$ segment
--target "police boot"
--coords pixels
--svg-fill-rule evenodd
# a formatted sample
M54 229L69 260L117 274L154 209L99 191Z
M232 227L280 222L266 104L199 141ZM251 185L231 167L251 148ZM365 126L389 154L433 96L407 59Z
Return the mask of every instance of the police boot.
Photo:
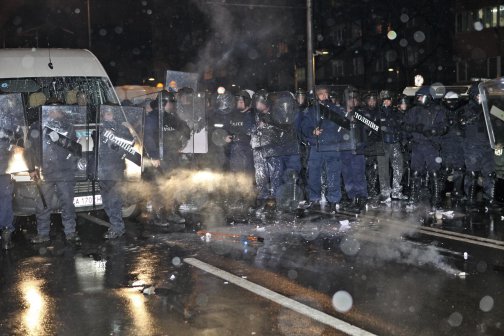
M439 182L440 194L446 195L446 193L448 177L452 174L453 170L449 168L445 168L445 169L440 170L437 174Z
M413 208L417 206L419 201L420 196L421 182L418 171L414 171L411 175L410 184L410 196L407 205L408 208Z
M500 209L502 205L498 203L495 199L495 184L496 174L497 173L493 172L484 177L483 183L485 200L485 205L488 210L498 210Z
M377 172L376 163L373 165L367 165L366 170L367 168L367 181L368 195L371 200L375 200L378 199L379 193L377 185L378 180L378 176Z
M14 247L14 245L12 242L12 236L13 230L5 228L2 233L2 249L7 250L8 250Z
M162 209L154 210L152 213L151 217L149 221L149 224L165 227L169 224L167 219L165 217L166 212L163 207Z
M431 188L431 205L433 209L440 209L442 204L442 188L441 184L442 182L442 178L440 177L438 172L432 172L431 174L430 172Z
M362 206L363 202L362 198L356 197L354 199L353 197L351 204L347 207L348 211L356 213L360 213L362 209Z
M171 223L180 224L185 223L185 218L182 217L178 212L178 206L173 206L171 210L166 216L167 220Z
M462 168L458 168L453 171L453 184L452 197L453 197L459 200L463 200L464 198L463 183L463 176L464 176Z
M467 180L465 184L467 197L467 204L468 210L477 210L477 187L479 175L479 172L473 171L471 171L470 174L466 175Z

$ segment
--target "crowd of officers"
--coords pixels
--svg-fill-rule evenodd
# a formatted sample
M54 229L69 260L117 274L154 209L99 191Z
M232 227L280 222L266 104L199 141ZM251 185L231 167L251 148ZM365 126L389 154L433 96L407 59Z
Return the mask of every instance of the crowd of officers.
M469 87L464 97L454 92L446 92L442 98L438 97L433 87L427 86L420 87L413 97L403 95L395 96L388 90L362 93L350 86L341 91L333 91L331 86L317 86L311 97L301 90L295 93L258 91L251 96L247 90L235 94L236 106L231 112L217 117L227 131L227 168L234 172L249 172L253 166L257 191L255 208L260 212L272 204L281 210L297 206L299 201L311 210L360 212L370 206L377 206L399 200L412 210L423 203L433 209L460 206L475 209L482 206L497 207L495 196L495 169L494 152L490 146L477 82ZM226 102L233 97L225 93L219 99ZM480 193L479 181L483 181Z
M152 164L144 171L144 178L153 182L180 167L180 153L192 134L208 125L210 144L209 157L215 157L220 169L255 176L256 198L253 207L258 214L273 208L287 211L302 208L312 211L350 211L358 213L369 207L400 200L410 209L426 203L433 209L449 206L465 206L469 209L485 206L498 208L495 198L495 184L496 180L494 152L490 146L477 82L467 91L467 98L450 91L439 99L431 86L420 87L413 97L395 96L388 90L362 93L350 86L337 90L330 86L317 86L310 95L300 89L296 93L241 90L235 94L222 90L209 101L208 119L188 120L179 109L185 93L160 92L155 100L145 102L144 155ZM31 178L36 182L39 194L36 209L38 235L32 239L33 244L49 241L51 209L44 198L56 194L60 202L66 240L77 240L73 199L79 153L75 151L75 130L62 109L54 106L41 118L43 125L36 123L30 126L25 147L27 165ZM112 107L103 106L99 112L99 134L92 133L93 141L101 144L102 150L98 153L99 167L90 178L98 181L104 207L111 225L104 239L120 238L124 233L120 184L125 170L124 156L113 139L131 139L131 131L123 121L117 119ZM2 240L5 248L9 248L13 230L12 185L10 174L0 175ZM156 188L152 200L154 225L184 224L176 203L167 208L163 201L163 190ZM9 157L14 124L3 117L0 143L4 158ZM29 146L41 140L43 146ZM40 168L45 176L40 182ZM476 197L480 188L482 197ZM9 160L1 159L3 165Z

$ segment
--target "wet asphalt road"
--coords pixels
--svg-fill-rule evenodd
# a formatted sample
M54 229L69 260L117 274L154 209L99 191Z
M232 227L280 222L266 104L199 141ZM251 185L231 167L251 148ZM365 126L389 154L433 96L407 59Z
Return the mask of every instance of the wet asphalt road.
M184 258L194 258L307 305L374 334L383 335L502 335L504 310L504 223L500 213L480 213L468 215L457 210L451 218L435 219L435 215L420 211L409 213L394 205L370 210L364 215L312 213L297 217L292 214L271 214L262 218L252 218L246 223L214 227L188 226L186 232L170 233L166 229L147 225L142 218L127 222L127 237L113 242L105 242L99 237L107 229L80 218L78 228L83 241L76 246L65 242L56 215L51 244L31 246L26 239L34 232L34 223L26 219L20 220L15 236L16 248L0 254L0 335L340 335L344 333L235 285L184 262Z

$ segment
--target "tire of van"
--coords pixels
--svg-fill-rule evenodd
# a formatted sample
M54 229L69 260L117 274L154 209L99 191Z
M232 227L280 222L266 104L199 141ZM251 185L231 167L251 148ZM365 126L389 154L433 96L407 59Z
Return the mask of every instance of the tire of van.
M138 216L140 213L140 205L135 203L124 207L122 209L122 217L125 218L130 218Z

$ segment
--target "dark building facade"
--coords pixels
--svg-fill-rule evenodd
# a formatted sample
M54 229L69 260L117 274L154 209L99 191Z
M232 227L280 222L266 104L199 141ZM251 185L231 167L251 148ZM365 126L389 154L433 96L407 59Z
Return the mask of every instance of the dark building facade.
M412 85L415 74L421 74L428 83L452 83L455 79L455 67L452 57L453 28L455 17L451 1L404 1L394 0L385 2L336 0L332 1L317 1L315 9L315 42L316 48L328 51L329 55L315 56L316 72L315 79L317 83L352 84L358 87L368 89L379 89L386 88L398 91L408 85Z
M454 45L456 69L456 81L462 83L467 82L475 78L494 78L502 76L502 57L504 54L504 1L469 1L457 0L455 8L455 22L454 26L455 36Z

